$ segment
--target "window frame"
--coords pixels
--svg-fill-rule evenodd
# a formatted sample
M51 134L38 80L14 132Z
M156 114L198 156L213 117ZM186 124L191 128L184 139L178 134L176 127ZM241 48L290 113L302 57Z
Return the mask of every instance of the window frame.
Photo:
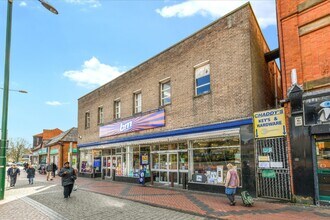
M85 114L85 129L91 128L90 127L90 111L86 111Z
M160 84L160 106L164 106L169 105L172 103L172 93L171 95L172 91L171 80L169 79L165 81L161 81ZM168 90L169 90L169 97L165 97L165 95L163 98L163 93ZM169 89L164 90L163 87L166 83L167 85L169 82ZM167 103L166 103L163 101L167 98L168 98L171 100Z
M99 125L104 123L104 115L103 106L99 106L98 109L98 113L97 124Z
M114 99L114 119L120 119L121 117L121 101L120 99L116 99L115 101Z
M142 92L140 91L136 91L138 92L134 92L133 95L134 99L133 97L133 114L137 114L142 112ZM137 101L141 101L140 102L139 104L141 105L137 105ZM140 99L137 98L141 97L140 98Z
M194 78L195 88L194 90L195 96L200 96L211 93L211 80L210 69L210 65L209 61L206 61L202 63L195 66L194 67ZM209 76L209 82L203 84L198 86L197 84L197 80L205 76ZM206 69L208 69L208 73L203 75L199 77L197 77L198 70L200 70L203 68ZM209 90L205 92L198 94L198 89L206 86L209 86Z

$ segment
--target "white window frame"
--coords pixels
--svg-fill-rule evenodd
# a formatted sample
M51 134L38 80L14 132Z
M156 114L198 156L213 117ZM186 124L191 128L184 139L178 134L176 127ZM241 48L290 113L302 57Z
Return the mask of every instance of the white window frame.
M119 100L115 100L114 103L114 117L115 119L119 119L121 116L121 101Z
M90 128L90 113L91 112L87 111L85 113L85 129L86 129Z
M165 106L166 105L171 104L171 81L169 80L167 81L161 82L160 85L160 94L161 106ZM165 84L169 84L169 88L167 89L163 89L163 87ZM166 98L170 98L170 101L168 103L164 103L164 102ZM164 95L166 91L168 91L169 89L169 96L164 97L166 96Z
M134 95L134 114L142 112L142 94L140 90L139 92L135 92Z
M205 76L210 75L210 65L207 61L195 66L194 65L195 71L195 94L196 96L206 94L210 92L211 91L211 87L210 90L206 93L198 94L197 92L198 88L200 88L211 84L211 81L207 83L197 86L197 79L198 79Z
M98 109L98 124L103 124L104 123L104 119L103 106L99 106Z

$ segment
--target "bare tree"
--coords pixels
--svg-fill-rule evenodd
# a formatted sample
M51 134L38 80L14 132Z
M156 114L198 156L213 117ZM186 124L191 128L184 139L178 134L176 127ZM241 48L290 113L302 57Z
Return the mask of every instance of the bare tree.
M20 160L24 154L29 154L30 150L30 145L28 141L22 138L18 138L14 139L10 139L9 142L9 146L7 151L7 155L8 161L11 160L15 161L16 162L20 161Z

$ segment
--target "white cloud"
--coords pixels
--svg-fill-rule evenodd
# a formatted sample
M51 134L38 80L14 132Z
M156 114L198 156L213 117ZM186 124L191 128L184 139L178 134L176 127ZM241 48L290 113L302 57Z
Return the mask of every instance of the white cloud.
M19 5L19 6L24 7L28 6L26 5L28 4L24 1L21 1Z
M92 88L96 86L100 86L108 82L117 77L123 73L123 71L120 71L120 68L100 63L100 62L97 58L93 57L89 60L85 61L83 65L81 70L71 70L64 72L64 76L75 82L80 86L82 86L88 88Z
M68 103L64 103L57 101L47 101L46 103L47 105L56 106L60 106L65 104L69 104Z
M101 6L101 4L99 0L64 0L68 3L79 5L89 5L91 7L96 8Z
M167 18L174 17L178 17L180 18L192 16L199 14L203 16L209 16L213 19L218 18L235 9L249 1L244 0L231 0L233 1L225 0L203 0L197 1L193 0L189 0L182 3L164 7L160 9L156 9L156 12L160 14L163 17ZM264 28L270 25L276 25L276 19L275 0L251 0L250 2L255 13L260 26Z

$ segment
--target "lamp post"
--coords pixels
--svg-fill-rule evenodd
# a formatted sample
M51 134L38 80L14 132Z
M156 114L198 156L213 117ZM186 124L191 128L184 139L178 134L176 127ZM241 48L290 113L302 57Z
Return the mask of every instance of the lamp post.
M6 172L6 165L7 131L8 104L9 86L10 61L10 54L11 34L12 18L12 14L13 0L8 0L7 13L6 36L5 62L4 73L3 100L2 123L1 131L0 158L0 200L4 199L5 184ZM58 14L58 11L52 6L43 0L38 0L43 6L54 14ZM20 92L24 93L23 91Z
M25 94L29 92L25 90L18 90L12 89L8 89L9 91L13 91L21 93L25 93ZM3 90L5 88L0 88L1 89Z

